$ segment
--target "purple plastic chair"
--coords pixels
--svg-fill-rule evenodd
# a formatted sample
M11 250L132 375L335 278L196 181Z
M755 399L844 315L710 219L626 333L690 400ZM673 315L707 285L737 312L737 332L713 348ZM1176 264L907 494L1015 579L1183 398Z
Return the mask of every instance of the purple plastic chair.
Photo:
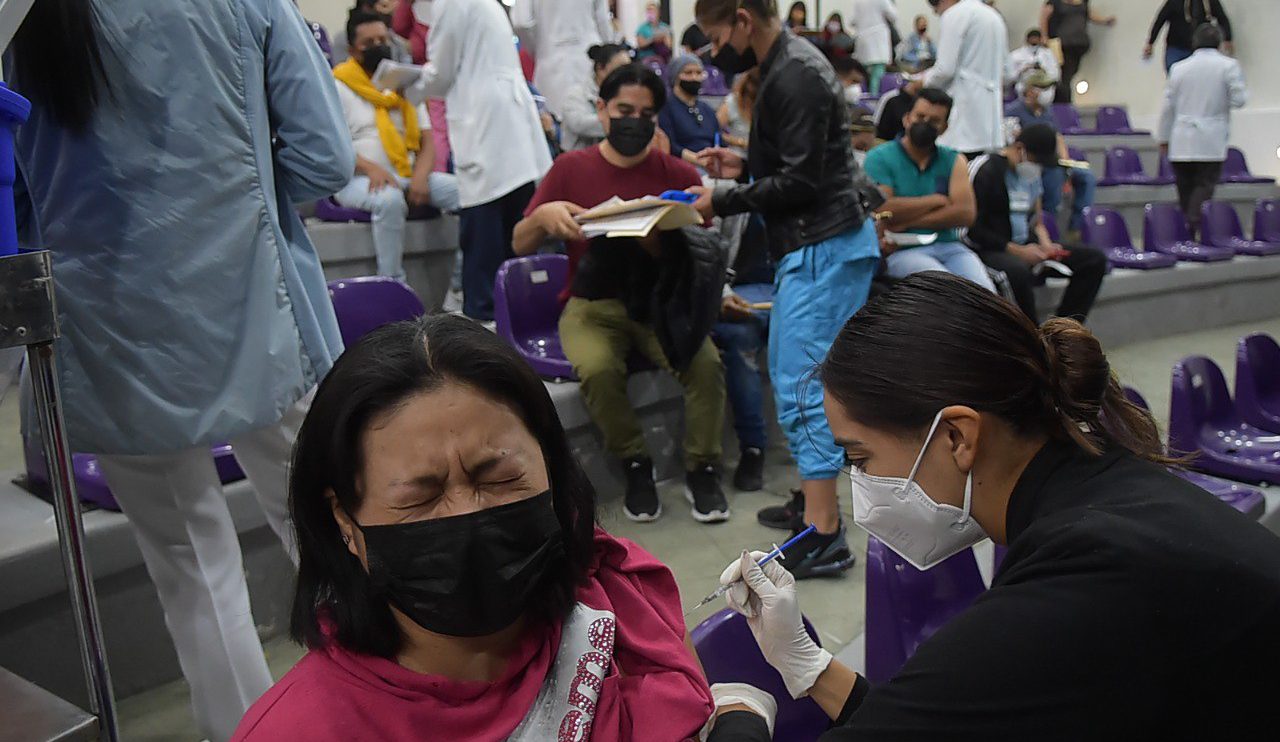
M1275 243L1280 243L1280 200L1272 199L1260 199L1256 202L1254 217L1254 239L1259 241Z
M1245 156L1239 148L1231 147L1227 152L1219 182L1226 183L1276 183L1274 178L1253 175L1249 170Z
M1137 152L1129 147L1113 147L1107 150L1105 157L1105 176L1098 181L1097 186L1138 185L1159 185L1163 184L1158 177L1154 178L1149 176L1145 172L1140 158Z
M1263 333L1256 333L1241 338L1237 345L1235 389L1236 406L1243 420L1253 426L1272 433L1280 434L1280 345L1271 337Z
M879 95L882 96L894 90L901 88L904 82L904 78L900 73L894 72L888 72L882 76L880 82Z
M1176 257L1157 252L1139 250L1134 247L1126 224L1118 212L1108 208L1096 206L1089 206L1084 209L1084 221L1082 227L1082 238L1085 243L1103 251L1112 267L1139 269L1143 270L1172 267L1176 262Z
M1112 135L1150 135L1150 131L1133 129L1124 108L1113 106L1100 106L1097 112L1097 119L1094 133Z
M1237 510L1255 519L1260 516L1265 508L1265 498L1260 490L1181 468L1170 467L1170 471L1177 476L1203 489ZM1148 411L1150 407L1144 397L1136 390L1126 385L1123 389L1125 397L1134 404Z
M1068 146L1067 150L1069 158L1077 161L1084 162L1089 160L1083 149L1073 146Z
M1067 103L1054 103L1051 110L1052 116L1059 133L1064 135L1075 134L1096 134L1096 131L1088 129L1082 127L1080 117L1074 105Z
M1060 242L1060 233L1056 219L1054 215L1047 211L1042 210L1040 214L1041 222L1044 226L1051 240L1055 242Z
M1220 201L1204 201L1201 207L1201 239L1205 244L1230 249L1237 254L1255 256L1267 256L1280 254L1280 242L1270 242L1246 239L1236 211L1230 204Z
M1175 364L1172 377L1171 413L1169 427L1169 449L1176 455L1195 454L1190 466L1206 473L1244 482L1280 484L1280 436L1262 431L1244 421L1231 398L1222 372L1211 359L1201 356L1190 356Z
M315 216L322 221L329 222L350 222L367 223L371 221L371 213L363 210L345 207L340 205L331 196L317 201L315 207Z
M1161 185L1168 185L1176 183L1176 177L1173 170L1172 165L1166 154L1160 154L1158 169L1154 184Z
M706 77L700 93L707 96L723 96L729 94L730 90L723 72L718 68L708 64L705 69Z
M764 659L744 617L727 608L714 614L695 627L691 633L692 642L710 683L731 682L747 683L773 696L779 706L775 722L774 739L799 742L811 742L831 727L831 720L811 698L792 700L779 674ZM806 618L803 623L810 636L821 645L820 638Z
M914 653L919 646L952 618L964 610L986 589L972 549L966 549L924 572L917 570L874 537L868 537L866 569L866 677L874 683L889 680Z
M385 324L406 320L412 320L425 314L425 308L415 292L407 285L398 279L382 276L341 279L329 282L328 288L344 345L349 348L369 332Z
M331 43L326 30L323 25L315 22L307 21L307 25L330 67L334 65Z
M1208 262L1230 260L1235 254L1231 248L1203 244L1192 240L1186 220L1178 206L1168 203L1147 204L1144 208L1144 244L1147 249L1170 255L1179 260L1198 262Z
M513 346L539 375L551 380L577 380L571 365L565 358L558 333L558 322L562 307L558 296L566 285L569 262L567 256L555 254L541 254L507 260L499 269L495 277L494 300L494 314L497 334Z

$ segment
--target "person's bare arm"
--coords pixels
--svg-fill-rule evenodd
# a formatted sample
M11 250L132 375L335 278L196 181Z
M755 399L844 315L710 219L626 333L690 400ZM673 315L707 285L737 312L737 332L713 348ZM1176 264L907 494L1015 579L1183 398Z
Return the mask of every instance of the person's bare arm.
M584 211L582 207L567 201L554 201L542 204L516 225L513 231L512 247L515 255L527 255L533 253L549 238L568 240L582 239L583 235L580 227L574 219L576 215Z
M958 154L950 177L949 190L945 206L929 213L912 225L914 228L933 229L946 229L971 226L976 216L976 201L968 175L967 159L963 156Z
M1046 4L1042 6L1039 18L1039 26L1043 39L1049 39L1049 22L1053 12L1053 6Z
M853 689L857 679L857 673L834 658L824 671L817 678L814 685L809 691L809 695L832 720L838 718Z
M946 197L941 194L934 194L918 197L901 197L895 196L892 187L882 185L880 188L886 199L879 209L880 212L887 212L893 215L888 221L890 232L917 227L917 222L932 212L945 207L947 203Z
M1061 134L1057 134L1057 154L1060 159L1070 159L1068 147L1065 139Z

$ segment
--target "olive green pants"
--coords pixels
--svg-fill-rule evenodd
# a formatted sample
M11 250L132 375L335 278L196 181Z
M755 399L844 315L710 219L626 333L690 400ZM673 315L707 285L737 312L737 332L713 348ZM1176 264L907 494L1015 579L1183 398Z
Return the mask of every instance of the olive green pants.
M570 298L559 321L559 333L564 352L578 376L589 413L602 432L607 450L623 460L647 455L642 430L627 395L627 357L633 349L664 370L672 371L652 327L630 320L623 302L614 299L594 300ZM725 398L723 364L710 338L704 342L687 370L675 375L685 390L685 413L684 460L688 469L707 464L718 465L721 459Z

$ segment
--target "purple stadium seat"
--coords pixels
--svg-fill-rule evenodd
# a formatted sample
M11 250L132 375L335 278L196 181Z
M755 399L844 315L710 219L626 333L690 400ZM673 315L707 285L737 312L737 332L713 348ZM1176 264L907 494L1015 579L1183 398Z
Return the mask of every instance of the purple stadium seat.
M1140 158L1137 152L1129 147L1113 147L1107 150L1105 157L1105 176L1098 181L1097 186L1138 185L1158 185L1165 184L1158 178L1149 177L1145 172Z
M412 320L425 314L425 309L421 301L409 286L395 278L380 276L341 279L329 282L328 287L344 345L350 347L360 340L364 335L380 326L397 321Z
M879 95L882 96L891 91L901 88L904 82L904 78L900 73L894 72L888 72L883 75L880 81Z
M567 281L568 256L552 254L539 254L507 260L496 273L494 293L496 332L515 348L541 377L554 380L576 380L571 364L564 356L558 333L558 322L562 307L558 298Z
M1233 249L1203 244L1192 240L1186 220L1178 206L1168 203L1146 204L1144 211L1144 245L1150 250L1171 255L1180 260L1199 262L1207 262L1229 260L1235 255Z
M1243 151L1231 146L1227 152L1219 182L1226 183L1276 183L1275 178L1255 176L1250 173Z
M1203 489L1234 508L1247 515L1256 518L1262 514L1265 506L1264 496L1259 490L1236 483L1181 468L1170 467L1170 471L1181 478ZM1126 398L1134 404L1150 412L1150 408L1144 397L1135 389L1124 385L1123 391Z
M315 216L322 221L331 222L352 222L367 223L371 221L371 213L366 211L341 206L331 197L317 200L315 210Z
M1256 202L1254 218L1254 239L1258 241L1280 243L1280 200L1272 199L1260 199Z
M1054 103L1051 110L1052 116L1059 133L1066 135L1073 134L1093 134L1098 132L1082 127L1079 115L1073 104L1067 103Z
M730 91L727 81L723 72L719 68L709 65L705 67L706 77L701 90L701 95L712 96L722 96L727 95Z
M1060 242L1060 233L1056 219L1054 215L1047 211L1042 210L1040 216L1041 222L1045 227L1050 239L1055 242Z
M1189 464L1199 471L1243 482L1280 484L1280 437L1260 430L1244 421L1231 398L1222 372L1211 359L1200 356L1192 356L1175 363L1172 376L1171 413L1169 427L1169 448L1174 455L1196 454Z
M831 720L811 698L792 700L779 674L764 659L744 617L727 608L714 614L695 627L691 633L692 642L710 683L733 682L747 683L773 696L779 706L775 724L774 739L801 742L812 742L831 726ZM821 645L820 638L806 618L804 624L810 636Z
M313 22L307 21L307 24L321 51L326 60L331 67L334 65L331 43L326 30L323 25Z
M1236 211L1230 204L1220 201L1204 201L1201 208L1201 239L1205 244L1233 250L1236 254L1256 256L1267 256L1280 254L1280 242L1269 242L1246 239Z
M665 64L656 55L650 55L641 60L643 64L657 74L662 79L666 80L665 69Z
M1126 111L1122 108L1114 106L1102 106L1098 109L1095 133L1113 135L1150 135L1150 131L1133 129L1128 118Z
M1081 162L1085 162L1089 160L1083 149L1073 146L1068 146L1067 150L1069 158Z
M1237 348L1235 388L1236 406L1243 420L1253 426L1272 433L1280 434L1280 345L1271 337L1263 333L1256 333L1240 338Z
M1120 268L1147 269L1166 268L1175 264L1177 258L1158 252L1144 251L1134 248L1127 226L1118 212L1108 208L1096 206L1085 207L1082 238L1085 243L1103 251L1107 255L1110 266Z
M1158 172L1154 180L1156 185L1167 185L1176 183L1176 177L1173 170L1172 165L1165 154L1161 154L1159 158Z
M972 549L967 549L924 572L917 570L874 537L868 537L866 569L866 677L874 683L889 680L914 653L918 647L948 621L964 610L986 589Z

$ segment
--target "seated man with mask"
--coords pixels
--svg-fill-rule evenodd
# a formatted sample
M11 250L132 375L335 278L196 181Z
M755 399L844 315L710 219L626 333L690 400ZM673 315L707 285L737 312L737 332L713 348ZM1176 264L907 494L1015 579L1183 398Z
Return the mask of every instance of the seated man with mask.
M1057 130L1052 114L1052 110L1057 82L1054 77L1042 70L1035 69L1025 75L1018 85L1020 98L1005 105L1005 118L1015 118L1022 130L1036 124L1047 125L1054 129L1056 136L1056 151L1058 159L1069 159L1066 141ZM1071 214L1067 227L1068 231L1077 232L1083 227L1083 209L1093 204L1097 183L1096 175L1088 168L1069 168L1060 166L1056 162L1045 166L1042 180L1044 188L1044 209L1056 216L1061 205L1064 186L1069 179L1073 193Z
M412 106L398 93L378 90L370 79L381 61L390 57L389 32L381 16L354 11L349 18L347 36L351 40L350 58L333 68L339 97L356 152L356 175L333 197L340 205L371 212L372 237L379 275L404 278L403 259L405 224L410 207L434 206L444 211L457 211L460 203L455 175L434 171L435 153L429 117L425 105Z
M667 91L658 76L642 64L634 63L615 69L601 84L597 109L607 137L601 144L567 153L556 159L514 230L513 249L518 254L531 254L549 238L566 241L570 263L559 332L565 355L578 375L588 411L602 433L607 450L623 461L627 479L624 512L632 521L655 521L661 514L651 460L646 451L642 430L627 395L627 357L636 351L664 370L671 368L646 313L658 274L659 241L657 231L642 239L586 239L573 216L614 197L629 200L702 184L694 167L654 146L657 116L664 104ZM729 518L729 508L719 480L726 391L722 362L711 340L705 339L688 368L676 375L685 389L685 434L686 496L693 505L692 516L700 522L719 522Z
M1064 246L1051 240L1041 220L1041 169L1056 164L1056 132L1046 125L1036 124L1019 131L1014 142L1000 153L980 156L970 166L977 207L977 217L965 238L987 265L1005 274L1017 303L1033 322L1039 323L1033 286L1058 273L1048 268L1050 260L1060 263L1070 271L1069 283L1055 315L1084 321L1094 302L1107 268L1106 256L1098 250L1081 245Z
M866 173L881 189L886 199L879 211L892 213L888 220L887 232L908 233L901 241L884 240L882 250L886 258L886 271L892 278L902 278L921 271L944 271L956 274L990 290L994 287L981 260L960 241L960 231L972 223L975 216L975 203L964 155L951 148L937 144L936 140L946 129L952 106L951 96L936 88L924 88L918 94L912 108L903 119L904 135L870 150L863 165Z
M705 726L727 724L720 714L758 713L766 726L774 708L769 696L745 687L709 689L688 641L675 579L667 568L632 542L612 536L595 525L595 492L576 461L545 385L511 347L473 320L442 314L380 327L346 350L321 384L298 435L290 484L290 516L298 537L300 564L291 622L291 635L309 650L292 670L248 710L233 741L392 742L415 740L501 740L526 742L565 739L619 742L694 739Z

